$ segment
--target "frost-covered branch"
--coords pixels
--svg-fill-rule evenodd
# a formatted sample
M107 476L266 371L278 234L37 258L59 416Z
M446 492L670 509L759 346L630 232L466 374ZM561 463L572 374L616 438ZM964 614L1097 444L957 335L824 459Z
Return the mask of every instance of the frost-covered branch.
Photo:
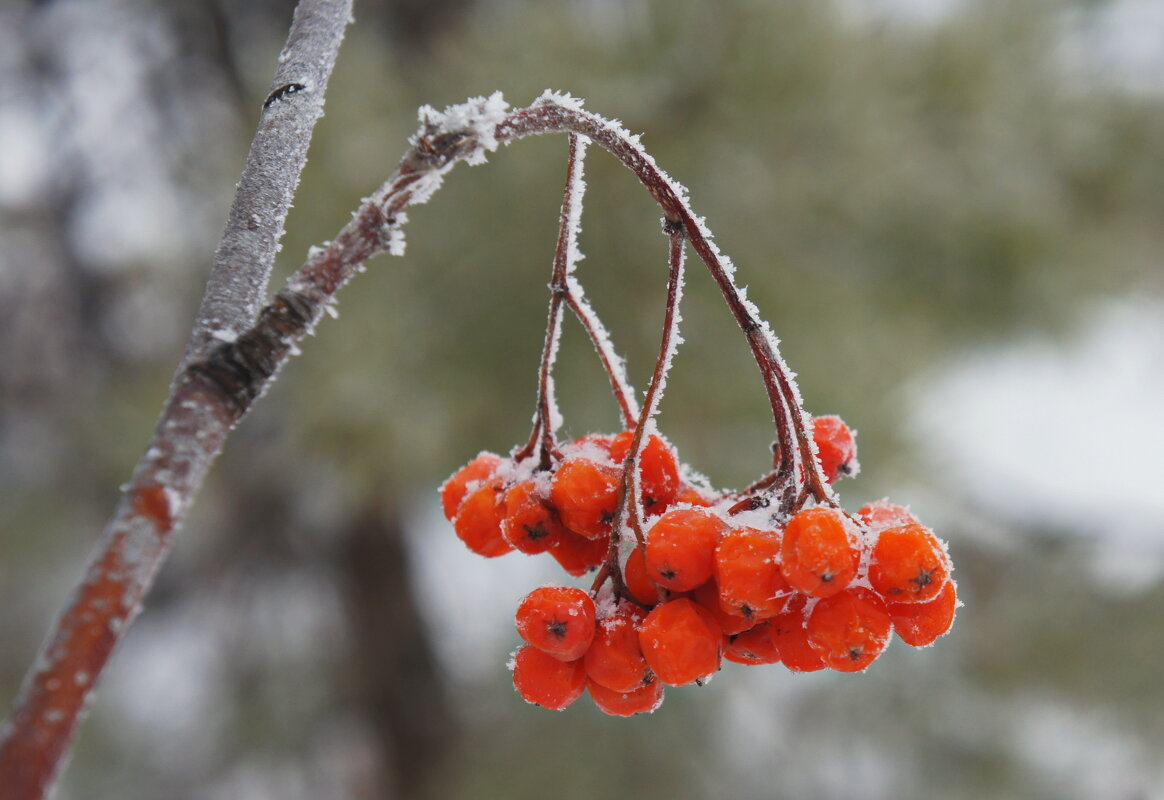
M36 800L50 792L102 672L118 642L123 638L171 545L173 536L242 409L213 381L189 366L214 344L252 326L266 294L268 279L288 208L298 182L315 122L321 114L326 87L351 11L351 0L300 0L229 217L186 354L186 366L178 372L152 438L106 528L82 580L48 636L17 697L12 713L0 731L0 796L6 800Z

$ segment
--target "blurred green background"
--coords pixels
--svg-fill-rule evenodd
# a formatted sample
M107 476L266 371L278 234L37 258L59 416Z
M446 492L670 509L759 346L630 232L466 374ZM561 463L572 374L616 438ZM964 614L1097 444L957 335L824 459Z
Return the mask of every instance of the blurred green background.
M393 169L424 102L438 107L497 90L520 106L549 86L585 98L589 109L623 121L690 195L780 339L811 412L840 414L858 430L863 473L838 487L849 508L885 495L913 507L949 541L965 606L951 635L925 651L896 644L867 673L851 676L729 666L708 687L673 690L654 716L606 719L585 701L560 714L524 705L507 684L512 608L530 587L560 575L547 563L513 554L488 563L465 552L437 511L435 486L481 449L505 452L529 433L566 146L562 136L523 141L494 154L486 167L457 169L430 205L412 210L405 258L375 260L232 437L133 631L111 665L58 793L59 798L564 798L1031 798L1163 798L1164 510L1161 463L1164 348L1164 11L1149 0L993 2L582 0L358 0L281 253L279 282ZM243 156L291 16L289 1L2 0L0 13L0 371L0 703L6 708L144 445L185 341ZM741 487L764 471L773 434L763 391L743 341L706 274L691 261L680 350L659 421L686 461L721 487ZM641 389L658 343L667 265L658 212L630 174L592 149L579 274ZM616 410L585 337L568 321L557 381L569 435L615 428Z

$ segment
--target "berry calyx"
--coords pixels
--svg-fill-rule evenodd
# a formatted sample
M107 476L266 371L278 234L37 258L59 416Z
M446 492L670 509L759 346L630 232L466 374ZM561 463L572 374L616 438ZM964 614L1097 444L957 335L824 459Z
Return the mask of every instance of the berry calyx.
M873 548L868 578L874 590L893 603L914 603L925 602L937 596L949 579L950 561L943 545L929 529L917 522L881 531Z
M709 677L720 668L723 635L707 612L688 598L679 598L657 606L645 618L639 632L640 645L647 662L660 681L668 685L681 686Z
M620 692L604 686L590 679L587 683L587 688L593 701L598 708L608 715L627 717L642 713L652 713L662 704L664 697L664 685L656 680L652 680L643 685L626 692Z
M903 641L912 646L923 647L932 644L935 640L949 631L953 623L958 602L954 580L949 580L934 599L923 603L889 603L887 608L894 630Z
M503 481L499 478L491 478L464 498L453 521L455 530L458 536L473 552L486 557L496 557L509 552L513 549L512 545L503 538L501 525L504 514L504 507L502 503Z
M793 589L814 597L828 597L842 591L856 575L860 557L856 537L843 513L834 508L815 507L800 511L789 521L784 531L781 545L782 569L784 576Z
M563 462L554 475L551 488L551 499L563 524L572 531L587 538L596 539L609 535L618 501L620 486L617 470L585 458L573 458Z
M816 445L818 459L828 482L833 483L840 477L856 474L859 470L856 445L854 433L840 417L831 415L813 418L813 438Z
M783 610L791 588L780 569L781 537L774 531L751 528L737 528L731 530L722 537L715 551L713 570L722 606L731 613L753 620L770 618Z
M865 669L883 652L888 643L891 630L891 619L883 601L874 593L862 587L855 587L820 600L811 611L806 624L809 642L829 668L844 672L855 672Z
M734 613L723 605L720 598L720 590L714 578L709 580L690 593L689 597L710 613L725 636L731 636L742 632L751 628L757 624L757 619Z
M514 617L518 634L529 644L562 661L572 661L582 658L594 638L596 625L594 603L587 593L575 587L542 586L529 593L521 602Z
M579 698L585 690L585 671L581 660L571 661L562 661L530 645L523 645L514 655L512 662L513 680L515 688L525 701L553 710L563 710Z
M493 476L502 463L502 458L490 452L482 452L470 462L455 472L440 488L442 507L446 520L453 521L461 504L471 489L475 489L483 481Z
M648 532L645 557L648 574L658 584L672 591L681 592L692 590L708 580L712 575L715 550L722 533L727 530L727 525L714 513L703 508L673 509L660 516Z

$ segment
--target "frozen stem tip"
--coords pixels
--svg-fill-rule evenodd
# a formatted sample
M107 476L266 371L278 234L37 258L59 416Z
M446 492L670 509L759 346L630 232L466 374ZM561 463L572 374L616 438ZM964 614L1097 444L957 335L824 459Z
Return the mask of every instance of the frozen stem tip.
M440 169L462 159L472 166L486 162L486 154L497 149L498 143L495 134L496 127L505 120L509 106L499 90L488 97L474 97L463 103L450 106L440 112L425 104L418 112L420 127L411 140L413 167L419 170Z

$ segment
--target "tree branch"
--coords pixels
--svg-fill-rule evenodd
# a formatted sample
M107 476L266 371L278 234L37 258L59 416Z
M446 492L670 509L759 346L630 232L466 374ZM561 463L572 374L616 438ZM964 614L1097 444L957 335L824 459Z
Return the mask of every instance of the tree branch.
M210 466L245 407L222 392L222 383L188 367L220 340L235 340L239 352L256 355L236 333L251 328L262 304L285 217L299 179L315 123L321 115L327 83L351 12L351 0L300 0L254 139L186 353L186 367L179 371L150 442L106 528L81 584L51 631L17 696L12 714L0 731L0 796L5 800L36 800L50 793L105 664L141 607L142 600L171 545L173 533L199 489ZM294 316L295 305L279 299L263 317L269 327L284 324L283 317Z

